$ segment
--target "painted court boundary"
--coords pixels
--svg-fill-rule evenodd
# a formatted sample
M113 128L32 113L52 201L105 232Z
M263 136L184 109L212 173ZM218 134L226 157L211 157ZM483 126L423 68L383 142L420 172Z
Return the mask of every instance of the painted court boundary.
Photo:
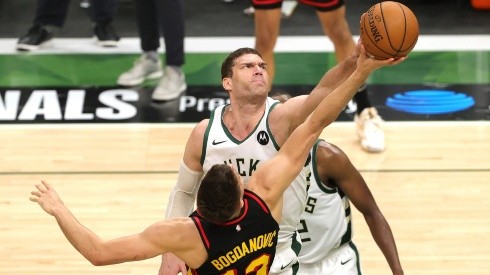
M193 129L197 123L191 123L103 123L99 124L95 123L76 123L64 124L54 123L32 124L0 124L0 130L17 129L83 129L95 129L100 128L105 129L109 128L114 129L148 129L152 128L161 129L167 129L184 128ZM450 126L458 127L459 126L469 126L486 127L490 126L490 121L479 120L477 121L386 121L383 123L387 126L406 127L414 127L415 124L418 127ZM337 127L341 128L345 127L352 128L355 122L350 121L337 121L330 127Z
M96 45L92 38L54 38L50 46L30 54L66 54L70 53L91 54L133 54L141 52L139 38L133 37L128 38L122 38L118 46L114 48L103 48ZM490 51L490 35L420 35L420 36L414 51ZM229 52L241 47L254 47L254 37L185 37L185 49L186 53L212 53ZM334 47L330 40L325 36L279 36L275 51L278 52L334 52ZM0 39L0 54L11 55L20 54L15 49L17 38L8 38L6 39ZM358 36L353 36L356 41Z

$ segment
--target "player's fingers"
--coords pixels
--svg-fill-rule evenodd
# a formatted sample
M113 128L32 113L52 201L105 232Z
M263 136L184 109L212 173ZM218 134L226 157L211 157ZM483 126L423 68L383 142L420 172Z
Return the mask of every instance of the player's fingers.
M396 65L401 63L407 59L408 57L406 56L404 57L398 58L393 60L391 65Z
M42 185L38 184L35 184L35 187L40 191L38 192L44 193L45 189Z
M29 199L34 202L38 202L41 194L40 195L40 191L31 191L31 194L30 192L31 196L30 195Z
M46 190L47 190L51 189L51 185L46 181L45 180L41 180L42 184L45 186Z

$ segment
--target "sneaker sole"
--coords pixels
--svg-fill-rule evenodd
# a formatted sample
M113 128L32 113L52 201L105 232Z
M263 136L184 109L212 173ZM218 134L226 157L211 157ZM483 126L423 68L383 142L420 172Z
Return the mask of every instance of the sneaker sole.
M180 97L181 94L186 91L187 87L187 84L183 84L185 85L182 85L178 91L179 92L172 93L170 94L168 93L161 96L155 96L155 93L152 94L152 100L157 101L167 101L175 99L179 97Z
M117 47L119 41L112 40L102 41L97 39L97 37L93 37L94 40L96 45L103 47Z
M151 80L161 78L163 75L163 71L156 71L144 77L138 78L131 81L122 81L118 80L117 83L118 85L125 86L136 86L141 84L146 80Z
M52 40L50 39L38 45L34 45L18 43L15 48L19 51L29 52L32 51L36 51L40 49L48 46L52 44Z
M365 151L369 153L380 153L384 151L385 151L385 147L381 148L377 147L378 148L371 147L364 145L361 144L361 148Z

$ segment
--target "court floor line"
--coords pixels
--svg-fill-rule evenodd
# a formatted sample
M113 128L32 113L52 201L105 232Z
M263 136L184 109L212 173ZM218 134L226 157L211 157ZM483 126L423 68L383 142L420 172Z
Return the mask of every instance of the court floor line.
M163 129L167 128L171 129L180 128L187 128L192 129L197 123L191 122L193 123L71 123L67 124L59 123L46 123L38 124L34 123L18 124L0 124L0 130L17 129L95 129L100 128L105 129L109 128L112 129ZM413 127L414 125L423 127L446 126L477 126L486 127L490 126L490 121L484 120L477 120L473 121L386 121L385 125L389 126L404 127ZM331 127L351 127L355 123L352 121L336 121Z
M16 176L39 175L137 175L135 174L143 175L166 174L176 174L179 172L176 170L162 170L148 171L145 170L141 171L35 171L13 172L0 172L0 176ZM359 172L364 173L431 173L435 172L454 173L469 173L490 172L490 166L489 168L479 169L392 169L394 170L386 169L382 169L378 170L374 169L359 169Z
M94 41L90 38L54 38L51 46L38 51L24 54L66 54L70 53L91 54L133 54L141 52L139 38L133 37L121 38L118 48L103 48L95 45ZM413 51L490 51L490 35L421 35ZM226 53L241 47L254 47L254 37L247 37L185 37L185 53L218 53L222 52ZM334 48L332 42L325 36L280 36L275 47L275 52L334 52ZM5 38L0 40L0 54L7 54L11 55L22 54L15 49L18 38ZM358 36L353 36L356 41Z

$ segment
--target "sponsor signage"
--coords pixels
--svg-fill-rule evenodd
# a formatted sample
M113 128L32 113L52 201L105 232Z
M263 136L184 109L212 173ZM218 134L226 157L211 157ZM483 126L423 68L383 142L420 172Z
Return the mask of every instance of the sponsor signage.
M143 87L131 89L116 87L93 87L83 88L79 87L27 88L0 88L0 124L55 123L157 123L161 122L194 123L209 117L211 111L220 105L229 103L228 93L217 86L192 86L176 100L162 102L156 102L151 100L152 87ZM425 86L409 85L371 85L369 89L371 103L376 107L386 121L394 120L490 120L490 85L455 85L451 87L447 87L442 91ZM314 86L283 86L276 89L295 96L308 93ZM338 121L352 121L356 108L355 104L349 104L345 111L339 116Z

